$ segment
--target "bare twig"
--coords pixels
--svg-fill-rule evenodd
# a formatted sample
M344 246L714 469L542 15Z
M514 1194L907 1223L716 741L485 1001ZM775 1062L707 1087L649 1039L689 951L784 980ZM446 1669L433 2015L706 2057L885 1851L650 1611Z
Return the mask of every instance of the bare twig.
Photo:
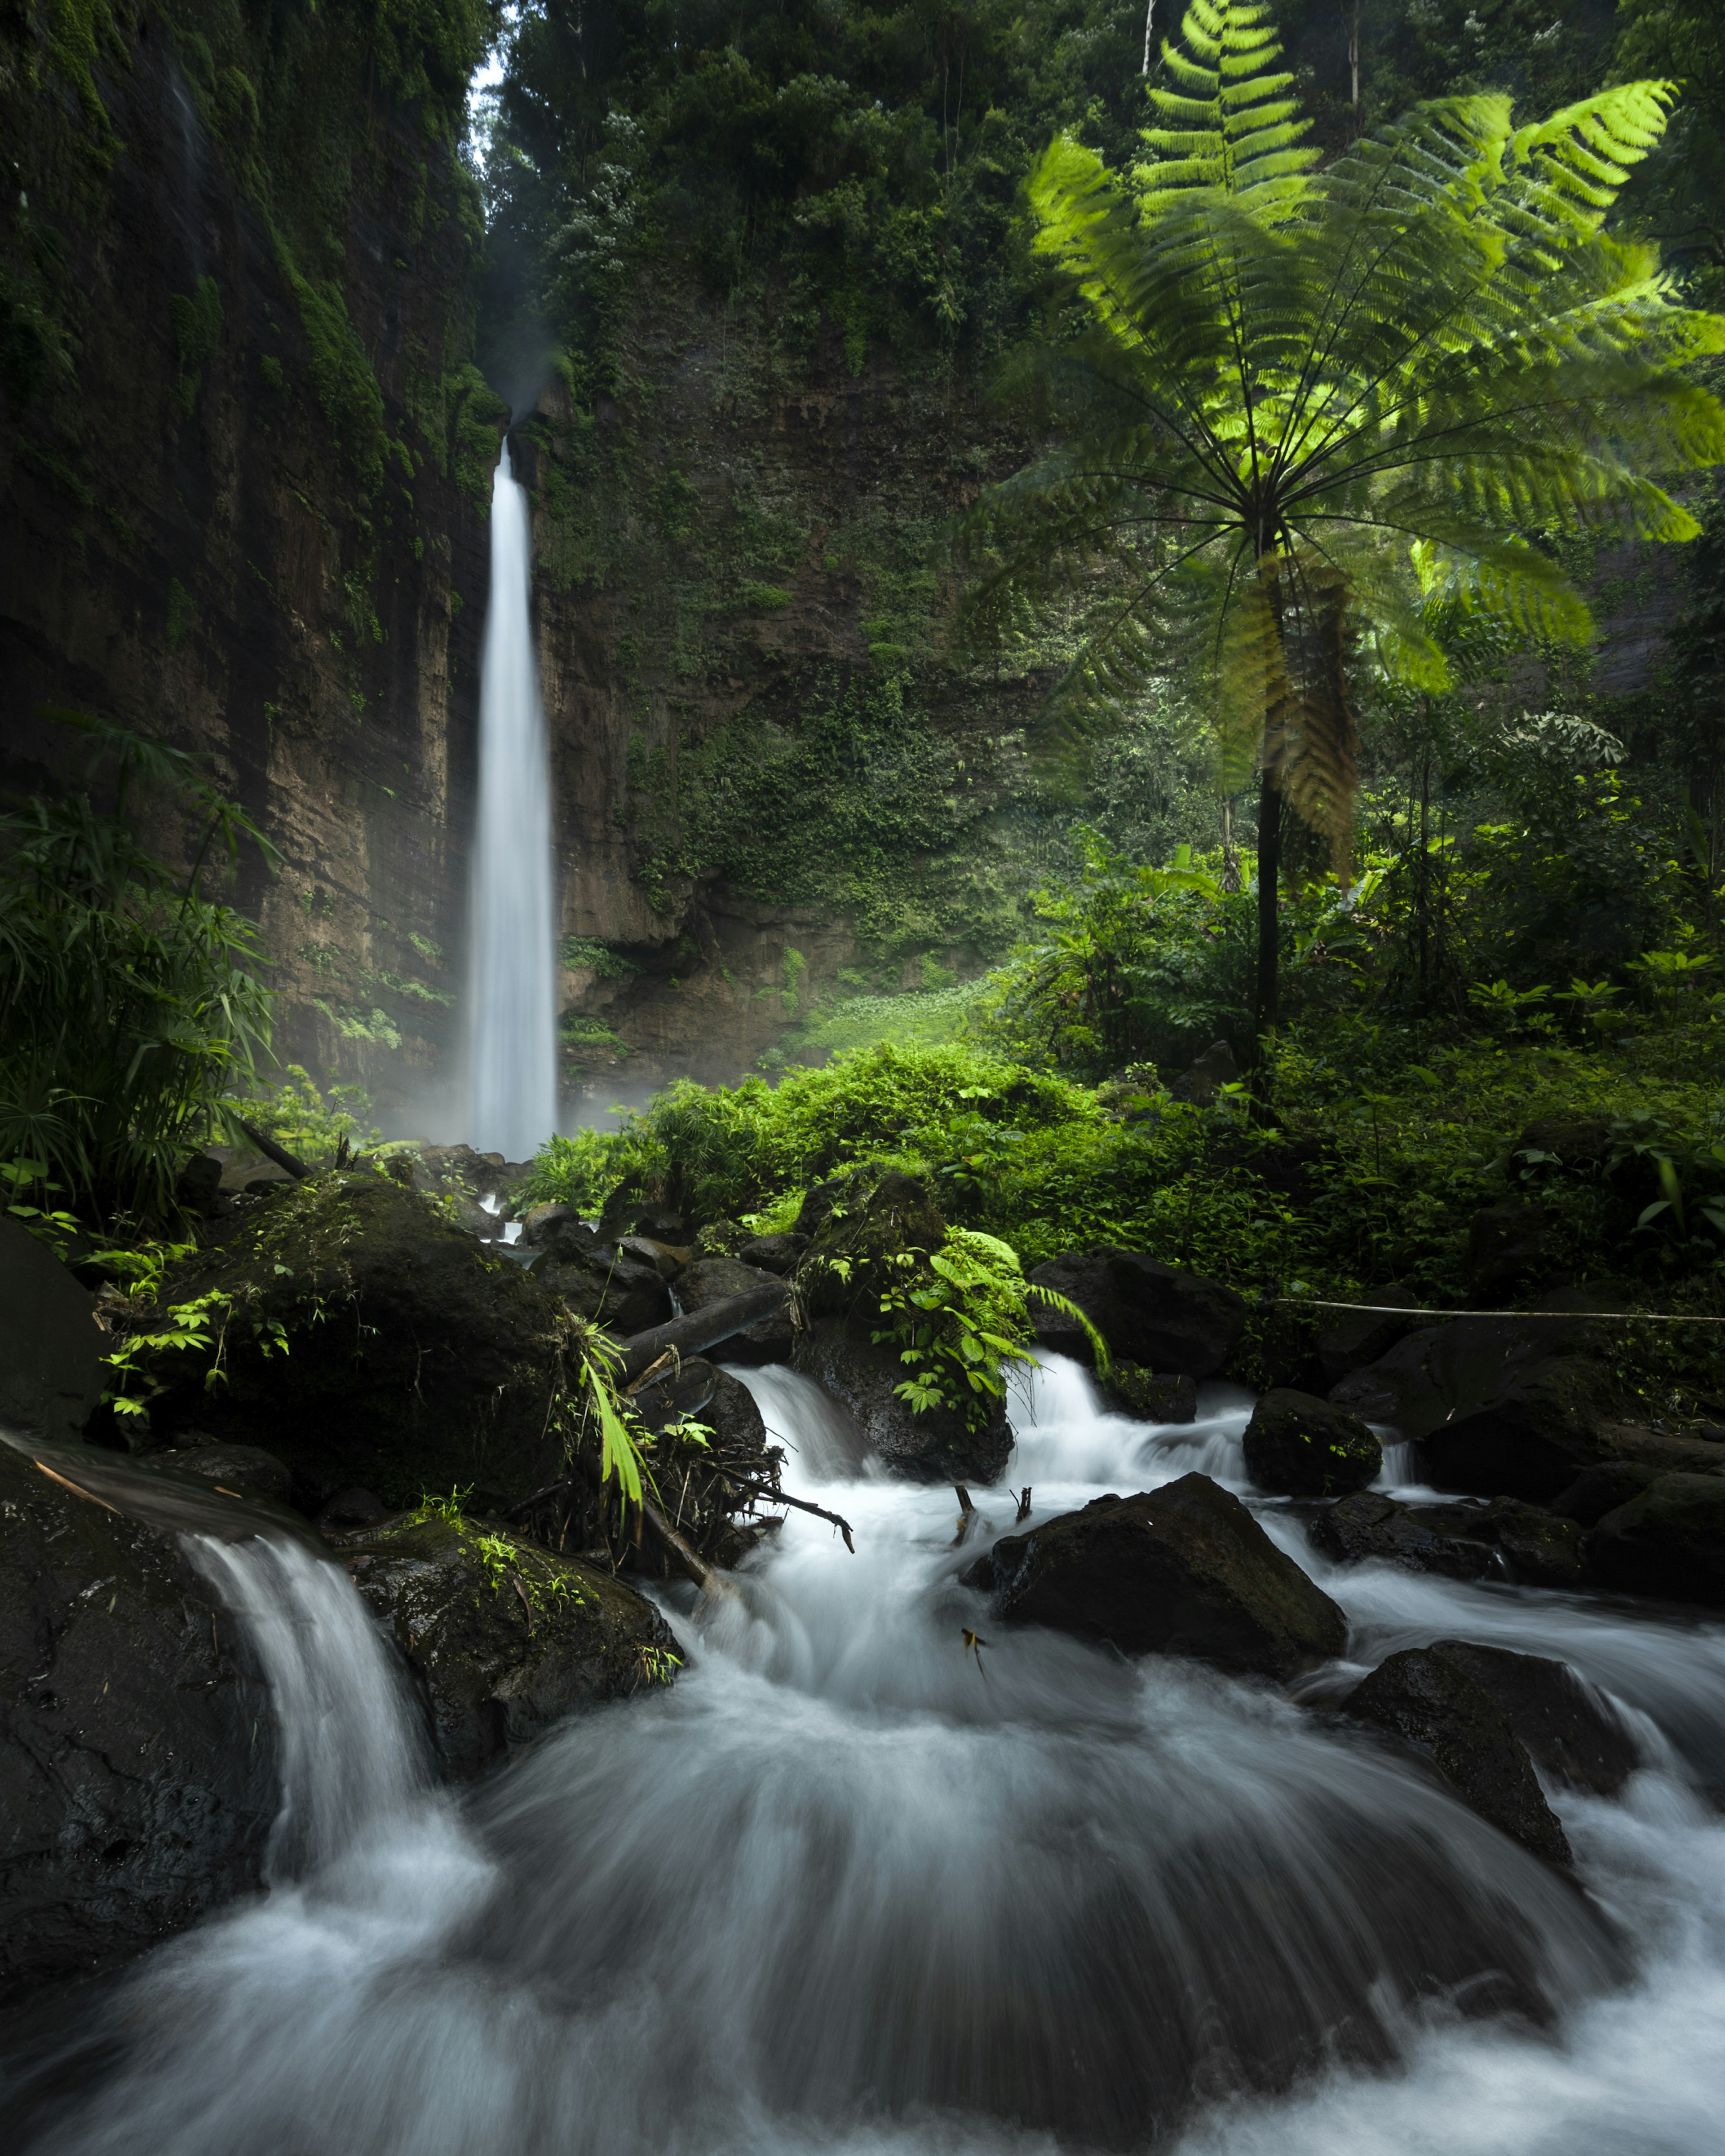
M736 1597L737 1589L719 1568L708 1564L698 1556L685 1537L666 1520L658 1507L644 1495L640 1502L640 1513L690 1578L711 1599Z
M280 1168L295 1181L307 1179L313 1172L306 1165L285 1151L249 1122L236 1116L234 1120L259 1153Z
M852 1527L841 1516L807 1501L798 1499L769 1485L759 1483L737 1475L727 1469L720 1469L721 1477L734 1486L774 1504L783 1504L824 1519L838 1528L850 1553L855 1554Z

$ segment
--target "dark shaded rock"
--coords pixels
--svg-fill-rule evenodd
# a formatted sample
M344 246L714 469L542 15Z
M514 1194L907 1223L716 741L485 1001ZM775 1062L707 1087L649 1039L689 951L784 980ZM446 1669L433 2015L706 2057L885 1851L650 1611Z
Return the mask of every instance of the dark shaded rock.
M223 1163L209 1154L200 1154L188 1161L180 1168L175 1180L175 1199L193 1219L208 1219L226 1211L221 1188Z
M1584 1529L1593 1527L1609 1513L1630 1502L1659 1478L1657 1469L1628 1460L1613 1460L1587 1468L1551 1502L1551 1512L1577 1522Z
M1725 1605L1725 1477L1683 1473L1661 1475L1630 1502L1601 1518L1591 1540L1589 1561L1593 1577L1600 1584L1640 1594L1717 1607Z
M1266 1392L1256 1404L1243 1438L1246 1471L1260 1488L1284 1494L1318 1496L1336 1496L1362 1489L1382 1471L1382 1453L1378 1439L1362 1420L1329 1404L1291 1389Z
M1538 1770L1602 1795L1615 1795L1640 1763L1635 1738L1606 1701L1563 1662L1493 1646L1455 1640L1441 1640L1430 1650L1461 1668L1494 1699Z
M18 1220L0 1214L0 1420L55 1441L76 1439L101 1397L101 1359L109 1345L95 1320L94 1301L47 1245L31 1235Z
M685 1247L690 1243L690 1223L681 1213L660 1201L644 1199L638 1194L619 1189L607 1197L598 1224L598 1233L608 1244L627 1235L642 1236L676 1247Z
M782 1276L792 1272L809 1245L809 1237L791 1231L755 1238L742 1245L736 1255L743 1263Z
M313 1513L339 1488L363 1484L398 1509L415 1505L424 1491L471 1486L475 1502L501 1508L555 1480L564 1456L552 1411L567 1380L563 1358L571 1331L567 1310L529 1273L438 1217L435 1203L365 1168L300 1183L238 1223L224 1246L209 1249L171 1279L164 1295L176 1301L220 1288L234 1296L244 1318L227 1327L223 1385L210 1392L193 1358L151 1409L158 1438L200 1428L223 1443L256 1444L280 1458L293 1473L295 1502ZM251 1329L254 1319L285 1326L288 1353L270 1353L270 1335Z
M1345 1498L1312 1521L1309 1531L1314 1547L1336 1563L1376 1560L1455 1578L1478 1578L1494 1569L1496 1555L1487 1542L1450 1532L1441 1532L1414 1515L1410 1509L1377 1492L1362 1491Z
M1491 1502L1491 1518L1497 1542L1520 1579L1533 1584L1563 1589L1580 1588L1585 1582L1585 1530L1576 1522L1513 1498L1497 1497Z
M1541 1790L1529 1753L1497 1701L1462 1665L1437 1649L1408 1650L1391 1656L1343 1702L1343 1711L1399 1738L1431 1763L1465 1803L1535 1855L1558 1865L1572 1861L1567 1837Z
M369 1527L389 1516L389 1509L376 1493L355 1485L336 1491L319 1513L314 1525L325 1535L346 1534Z
M1158 1376L1131 1362L1114 1362L1106 1374L1098 1373L1097 1384L1111 1407L1151 1423L1167 1424L1190 1424L1196 1419L1196 1383L1191 1377L1181 1375Z
M437 1748L446 1773L457 1779L475 1776L509 1747L531 1738L572 1711L670 1679L675 1668L674 1637L652 1604L605 1568L557 1557L488 1520L470 1517L459 1525L434 1518L400 1521L344 1545L343 1559L363 1597L390 1628L408 1664L426 1688Z
M809 1187L804 1197L792 1231L813 1240L827 1221L834 1208L852 1194L854 1178L845 1175Z
M797 1274L812 1309L824 1313L878 1306L874 1297L890 1276L896 1283L901 1278L895 1262L908 1253L934 1254L945 1245L945 1219L924 1186L914 1178L895 1172L877 1176L865 1169L844 1180L839 1187L822 1186L826 1210ZM800 1217L797 1233L805 1232Z
M1348 1374L1332 1389L1331 1399L1370 1422L1392 1424L1405 1439L1424 1439L1461 1414L1470 1414L1525 1373L1555 1358L1587 1358L1602 1351L1604 1337L1578 1306L1594 1307L1590 1291L1563 1290L1543 1298L1538 1312L1509 1319L1461 1318L1419 1327L1374 1362ZM1600 1400L1609 1399L1610 1388L1601 1388Z
M630 1384L669 1350L685 1356L698 1354L734 1338L750 1326L776 1317L786 1306L789 1294L786 1283L767 1276L767 1286L709 1303L698 1312L676 1317L624 1340L619 1381Z
M691 1263L694 1253L689 1248L671 1246L644 1236L633 1235L621 1239L617 1246L619 1253L654 1266L661 1279L669 1284Z
M567 1236L577 1249L591 1250L600 1246L600 1236L583 1222L578 1207L559 1202L542 1204L531 1208L523 1217L519 1242L529 1249L551 1249Z
M716 1369L715 1389L701 1419L714 1430L714 1450L741 1466L752 1466L756 1473L766 1471L767 1433L761 1411L745 1383L723 1368Z
M679 1363L643 1386L632 1395L634 1406L645 1428L656 1434L685 1419L706 1421L705 1412L714 1394L717 1373L712 1363L698 1358Z
M733 1297L778 1286L778 1276L733 1258L716 1257L697 1260L677 1276L673 1296L680 1315L695 1316ZM725 1344L726 1359L739 1363L760 1363L789 1360L795 1335L788 1310L783 1307L729 1337Z
M290 1500L292 1477L287 1466L273 1454L255 1446L216 1442L154 1452L143 1464L151 1470L164 1470L192 1476L213 1485L286 1505Z
M576 1315L625 1338L667 1320L673 1310L670 1290L656 1263L601 1241L588 1230L577 1231L562 1224L531 1269L532 1277Z
M1225 1039L1214 1041L1169 1088L1173 1096L1204 1106L1213 1101L1222 1086L1237 1082L1240 1073L1232 1047Z
M1563 1259L1557 1225L1546 1206L1517 1200L1507 1200L1481 1209L1471 1222L1468 1234L1467 1278L1470 1292L1484 1303L1507 1301L1531 1282L1548 1283Z
M0 1999L117 1963L256 1886L277 1799L274 1728L268 1695L243 1637L172 1531L126 1517L53 1482L23 1455L0 1441ZM44 1453L59 1472L74 1474L77 1455Z
M1060 1256L1034 1269L1028 1278L1065 1296L1085 1312L1116 1355L1160 1373L1176 1373L1198 1379L1213 1376L1223 1367L1244 1328L1248 1307L1243 1298L1222 1285L1117 1246L1101 1245ZM1038 1337L1048 1349L1090 1363L1094 1357L1083 1328L1064 1312L1033 1302L1030 1312Z
M1152 1493L1102 1498L1028 1532L997 1540L989 1555L999 1614L1009 1621L1040 1623L1109 1641L1123 1654L1164 1653L1194 1657L1231 1672L1286 1679L1343 1650L1348 1628L1342 1611L1266 1535L1241 1502L1207 1477L1194 1472Z
M895 1393L905 1371L891 1342L872 1342L868 1317L821 1317L797 1335L792 1367L812 1377L855 1417L867 1450L909 1480L990 1485L1003 1473L1014 1440L1004 1403L995 1403L980 1426L942 1407L916 1413Z
M1340 1316L1319 1334L1316 1351L1327 1386L1333 1387L1346 1376L1378 1360L1412 1330L1426 1322L1419 1317L1399 1315L1393 1310L1351 1312ZM1399 1282L1370 1294L1368 1300L1389 1306L1415 1306L1422 1299L1408 1283Z
M752 1239L750 1230L733 1220L723 1220L705 1224L695 1235L691 1247L692 1256L696 1259L715 1256L737 1256Z

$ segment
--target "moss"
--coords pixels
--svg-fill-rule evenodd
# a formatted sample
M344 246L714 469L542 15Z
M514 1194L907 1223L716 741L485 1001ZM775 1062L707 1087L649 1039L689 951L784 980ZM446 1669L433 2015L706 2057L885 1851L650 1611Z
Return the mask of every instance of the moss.
M213 276L201 275L193 295L173 294L169 304L180 366L172 395L187 417L195 411L205 368L218 352L223 321L219 290Z
M196 605L190 594L177 577L169 581L166 616L166 637L169 649L177 649L184 641L197 615Z
M278 264L294 293L308 344L309 363L316 396L342 454L368 494L381 485L388 438L383 424L384 400L375 374L353 331L342 291L332 280L316 284L300 275L285 248L278 248Z
M95 85L94 70L104 56L123 64L129 56L117 30L108 0L47 0L44 10L49 54L55 69L75 89L85 115L96 132L95 153L105 165L120 146L109 116Z

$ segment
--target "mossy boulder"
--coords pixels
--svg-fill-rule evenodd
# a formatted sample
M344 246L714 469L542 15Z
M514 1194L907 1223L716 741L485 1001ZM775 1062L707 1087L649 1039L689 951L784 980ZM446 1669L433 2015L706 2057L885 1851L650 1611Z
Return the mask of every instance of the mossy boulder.
M1640 1594L1725 1608L1725 1476L1676 1472L1658 1476L1635 1497L1600 1520L1590 1543L1590 1570L1598 1584Z
M341 1540L341 1555L362 1594L387 1625L425 1692L438 1754L449 1777L470 1779L506 1752L580 1708L670 1681L678 1666L674 1635L652 1603L602 1566L560 1558L480 1517L405 1517Z
M1158 1424L1186 1424L1196 1419L1196 1381L1184 1375L1158 1375L1131 1362L1114 1362L1105 1373L1098 1373L1097 1383L1109 1406L1136 1419Z
M1363 1489L1382 1472L1382 1450L1377 1437L1361 1419L1321 1399L1291 1389L1267 1392L1257 1402L1243 1437L1246 1470L1260 1489L1303 1496L1337 1496Z
M172 1302L220 1290L232 1302L220 1346L219 1381L207 1388L203 1366L163 1371L172 1386L151 1407L152 1436L167 1443L193 1429L222 1442L259 1445L287 1465L300 1508L315 1512L336 1490L360 1484L403 1510L426 1492L470 1488L475 1504L501 1508L553 1481L564 1467L560 1415L570 1378L571 1312L521 1267L448 1222L437 1203L373 1172L326 1173L253 1204L227 1237L172 1279L162 1299Z

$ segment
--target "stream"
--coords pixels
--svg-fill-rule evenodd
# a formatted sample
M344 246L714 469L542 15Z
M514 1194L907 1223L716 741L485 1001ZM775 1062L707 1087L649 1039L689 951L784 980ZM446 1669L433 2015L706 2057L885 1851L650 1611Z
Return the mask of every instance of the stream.
M1183 2156L1714 2156L1725 2128L1725 1824L1707 1797L1725 1783L1725 1625L1608 1599L1322 1563L1294 1512L1244 1486L1245 1396L1206 1388L1197 1425L1159 1430L1101 1412L1085 1372L1053 1358L1017 1409L1013 1483L1034 1486L1033 1521L1201 1469L1250 1498L1267 1529L1347 1609L1360 1672L1399 1647L1456 1635L1565 1659L1618 1702L1637 1732L1645 1765L1617 1801L1552 1792L1578 1858L1574 1883L1522 1852L1416 1768L1327 1712L1339 1671L1307 1687L1311 1704L1173 1661L1134 1663L1054 1632L997 1627L957 1574L1014 1514L1007 1491L977 1493L980 1520L958 1548L953 1493L886 1481L855 1459L844 1419L809 1382L780 1368L738 1370L789 1451L785 1479L855 1523L856 1556L822 1522L795 1513L716 1609L680 1587L661 1594L689 1665L674 1689L571 1721L462 1797L437 1789L408 1689L346 1575L298 1542L192 1543L223 1599L251 1630L282 1720L285 1793L264 1896L160 1949L90 1999L37 2061L33 2156L608 2156L702 2150L927 2156L1152 2143Z

